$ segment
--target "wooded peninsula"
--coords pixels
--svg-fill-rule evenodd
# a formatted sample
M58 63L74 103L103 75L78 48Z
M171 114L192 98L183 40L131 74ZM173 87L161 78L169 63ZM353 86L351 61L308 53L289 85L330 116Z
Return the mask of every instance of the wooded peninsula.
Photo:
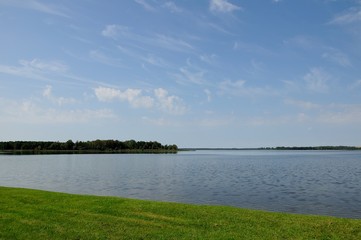
M141 141L129 140L125 141L113 140L101 140L88 141L79 141L73 142L71 139L65 142L53 141L12 141L0 142L0 152L7 153L80 153L104 153L102 152L111 153L176 153L178 149L177 145L163 145L156 141Z

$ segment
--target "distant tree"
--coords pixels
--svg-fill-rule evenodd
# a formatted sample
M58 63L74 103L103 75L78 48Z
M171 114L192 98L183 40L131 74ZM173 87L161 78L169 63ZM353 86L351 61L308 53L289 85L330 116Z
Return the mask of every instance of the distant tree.
M65 144L66 151L67 150L73 150L75 144L74 143L72 140L68 140Z

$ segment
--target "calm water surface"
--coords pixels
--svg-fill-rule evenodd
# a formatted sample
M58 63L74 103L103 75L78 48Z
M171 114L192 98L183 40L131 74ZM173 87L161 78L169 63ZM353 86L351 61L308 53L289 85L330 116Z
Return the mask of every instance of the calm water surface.
M30 188L73 193L120 196L133 198L203 204L228 205L247 208L286 212L328 215L361 219L361 152L357 151L247 151L206 151L184 152L177 154L117 154L61 155L0 155L0 185L5 186Z

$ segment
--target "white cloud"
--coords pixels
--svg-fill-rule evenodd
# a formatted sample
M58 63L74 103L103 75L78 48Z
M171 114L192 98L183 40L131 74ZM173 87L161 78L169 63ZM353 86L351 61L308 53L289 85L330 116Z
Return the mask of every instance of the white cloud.
M44 108L40 106L32 100L17 101L4 99L0 99L0 123L13 123L36 124L67 124L80 123L93 122L94 120L105 119L111 119L116 118L115 114L111 110L107 109L96 109L98 110L84 109L62 110L51 108Z
M171 1L167 1L167 2L163 4L163 7L169 9L171 12L180 13L184 11L173 2Z
M47 98L51 98L52 96L52 86L48 85L47 85L43 92L43 96Z
M153 107L154 103L154 99L148 96L143 96L142 94L142 90L138 89L131 89L131 88L124 90L126 91L121 91L117 89L104 87L99 87L93 90L95 90L96 97L97 97L99 101L108 102L115 100L126 101L132 106L136 108L149 108Z
M211 102L212 98L212 92L208 89L204 89L204 93L206 94L207 98L207 102Z
M159 104L160 109L166 112L177 115L181 115L185 113L186 112L186 108L184 104L182 99L176 96L172 95L168 95L168 91L162 88L159 88L154 90L154 92L155 96L158 101L158 106Z
M328 83L331 78L331 76L323 70L319 68L312 68L309 73L307 73L304 77L304 79L306 83L307 89L313 92L326 93L329 89Z
M210 7L209 7L211 11L216 12L222 12L226 13L227 12L231 12L237 10L241 10L242 8L238 6L228 2L227 0L211 0L210 3Z
M108 101L113 101L114 99L121 98L118 96L122 96L122 92L120 90L112 88L101 87L97 87L99 88L94 89L96 96L97 97L99 101L107 102Z
M252 53L263 55L272 55L273 53L272 51L265 48L260 45L259 45L252 43L248 43L240 41L235 41L233 44L233 49L235 50L239 50Z
M138 108L151 108L155 107L159 109L164 112L172 114L179 115L186 113L186 108L184 104L182 99L176 96L168 94L168 91L162 88L155 89L153 92L155 96L144 96L141 89L126 89L125 91L121 91L117 89L105 87L99 87L94 89L96 97L99 101L106 102L110 102L115 100L124 101L128 102L131 106Z
M72 104L77 102L77 100L73 98L57 97L53 96L52 90L52 86L48 85L47 85L43 91L43 97L44 97L52 102L58 104L56 105L62 106L66 104Z
M200 60L206 63L211 65L215 64L217 57L215 54L209 54L211 55L204 54L199 56Z

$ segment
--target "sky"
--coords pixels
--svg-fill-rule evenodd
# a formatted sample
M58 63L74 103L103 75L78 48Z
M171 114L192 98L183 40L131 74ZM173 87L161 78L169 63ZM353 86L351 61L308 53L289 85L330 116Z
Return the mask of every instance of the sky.
M0 141L26 140L47 141L83 141L99 139L158 141L164 144L176 144L180 147L261 147L338 145L361 146L361 0L261 0L257 1L235 0L106 0L53 1L37 0L0 0Z

